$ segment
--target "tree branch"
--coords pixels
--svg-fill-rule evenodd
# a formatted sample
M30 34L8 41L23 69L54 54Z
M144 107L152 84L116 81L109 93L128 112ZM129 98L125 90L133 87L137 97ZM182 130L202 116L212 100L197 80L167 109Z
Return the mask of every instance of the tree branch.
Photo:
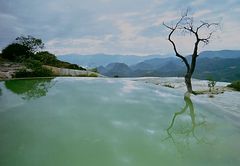
M172 39L171 40L172 35L178 27L179 25L182 21L187 15L186 13L185 15L181 17L181 18L176 24L174 27L171 27L167 25L163 22L163 25L169 29L171 30L171 31L168 36L168 39L171 43L174 49L174 51L177 57L181 58L185 64L187 68L187 72L188 71L190 70L190 66L186 58L180 54L177 50L176 45Z
M214 32L210 32L208 36L209 37L204 38L200 38L199 41L200 41L206 44L206 45L209 44L210 40L210 39L212 36Z
M209 23L202 21L200 22L203 23L199 26L197 28L196 32L198 33L199 30L204 27L209 28L212 26L219 26L219 23Z

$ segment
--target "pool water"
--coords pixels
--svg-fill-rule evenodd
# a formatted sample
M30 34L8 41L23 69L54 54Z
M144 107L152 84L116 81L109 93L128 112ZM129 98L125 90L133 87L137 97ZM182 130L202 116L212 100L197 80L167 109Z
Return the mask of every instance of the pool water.
M183 92L173 89L131 80L132 79L85 78L57 78L53 79L15 80L0 82L0 166L7 166L86 166L166 166L170 165L187 166L237 166L240 162L240 127L238 123L240 119L238 114L230 118L223 107L202 100L200 96L188 98L184 96Z

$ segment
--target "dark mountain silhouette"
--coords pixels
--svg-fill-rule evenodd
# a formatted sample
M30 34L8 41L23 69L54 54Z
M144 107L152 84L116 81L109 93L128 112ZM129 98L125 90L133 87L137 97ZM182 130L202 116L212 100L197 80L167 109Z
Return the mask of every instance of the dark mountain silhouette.
M101 74L111 77L128 77L132 76L132 72L131 68L127 65L123 63L111 63L109 64L105 67L102 66L98 68L98 70Z
M162 57L162 55L153 55L145 56L127 55L115 55L99 54L96 54L92 55L62 55L58 56L58 59L73 63L78 64L85 67L92 68L100 66L105 66L111 63L124 63L128 65L133 65L135 64L143 61L149 59Z
M232 58L230 59L235 58L240 58L240 51L238 50L222 50L218 51L205 51L200 53L199 58Z
M181 60L173 56L165 58L161 58L162 56L158 55L154 55L142 57L137 56L111 55L99 54L94 55L72 56L67 55L58 57L63 60L76 63L83 66L90 66L94 67L99 66L98 71L102 74L111 77L133 77L162 76L184 76L185 71L185 67ZM208 77L212 77L218 81L230 81L240 79L240 51L228 50L222 50L220 51L205 51L200 53L197 63L196 69L193 77L201 79L207 79ZM188 61L190 58L188 56Z
M101 66L105 66L111 63L124 63L128 65L128 66L132 66L144 61L144 65L149 64L147 65L151 64L151 66L156 66L156 68L158 68L160 64L164 63L170 59L175 59L177 58L173 55L152 55L146 56L126 55L111 55L103 54L83 55L76 55L71 54L67 55L63 55L57 56L58 59L72 63L77 64L81 66L92 68ZM214 57L223 58L240 58L240 51L234 50L223 50L219 51L205 51L200 53L199 58L216 58ZM168 57L169 58L164 58L164 57Z
M157 62L159 62L159 67L158 69L156 64L152 65L149 63L142 62L136 65L128 67L126 64L116 65L112 68L108 66L104 68L104 73L102 73L100 69L99 71L101 74L112 77L116 75L120 77L146 77L150 76L163 77L180 77L184 76L185 71L185 67L182 62L178 59L174 59L167 61L163 64L162 61L160 64L159 59L153 59ZM210 77L218 81L225 81L230 82L234 80L240 80L240 58L225 58L227 59L221 58L199 58L193 78L203 79L207 79ZM114 64L110 64L111 67Z

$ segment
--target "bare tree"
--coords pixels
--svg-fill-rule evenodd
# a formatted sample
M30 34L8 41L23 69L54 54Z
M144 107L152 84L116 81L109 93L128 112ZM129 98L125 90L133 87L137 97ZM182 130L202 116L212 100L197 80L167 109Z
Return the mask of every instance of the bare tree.
M15 40L15 42L24 46L28 47L31 52L34 53L35 53L44 48L44 44L41 39L36 38L32 36L28 35L27 37L23 36L17 37Z
M194 25L193 17L188 16L188 9L181 17L177 22L177 23L171 26L164 23L163 24L164 26L170 30L170 32L168 36L168 39L172 45L175 53L177 57L178 57L183 61L185 65L187 70L185 76L185 83L187 87L188 92L193 93L191 79L195 69L197 57L199 56L198 52L199 46L201 43L205 45L209 44L210 40L212 37L213 33L217 31L219 27L219 23L210 23L202 21L201 20L199 25ZM173 36L175 32L182 32L183 35L188 34L195 36L195 40L193 52L191 56L191 60L192 61L188 62L187 58L180 54L178 50L174 40L173 41Z

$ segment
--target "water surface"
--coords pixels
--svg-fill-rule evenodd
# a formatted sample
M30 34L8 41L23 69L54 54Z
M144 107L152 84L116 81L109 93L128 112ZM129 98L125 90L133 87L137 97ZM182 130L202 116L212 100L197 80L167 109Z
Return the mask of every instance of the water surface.
M239 113L229 114L229 110L211 102L207 102L200 97L184 98L183 93L169 88L133 81L129 79L107 79L58 78L54 79L19 80L0 82L0 166L54 166L52 165L63 166L69 165L74 166L92 166L96 165L105 166L157 166L162 165L205 166L237 166L240 162L240 141Z

